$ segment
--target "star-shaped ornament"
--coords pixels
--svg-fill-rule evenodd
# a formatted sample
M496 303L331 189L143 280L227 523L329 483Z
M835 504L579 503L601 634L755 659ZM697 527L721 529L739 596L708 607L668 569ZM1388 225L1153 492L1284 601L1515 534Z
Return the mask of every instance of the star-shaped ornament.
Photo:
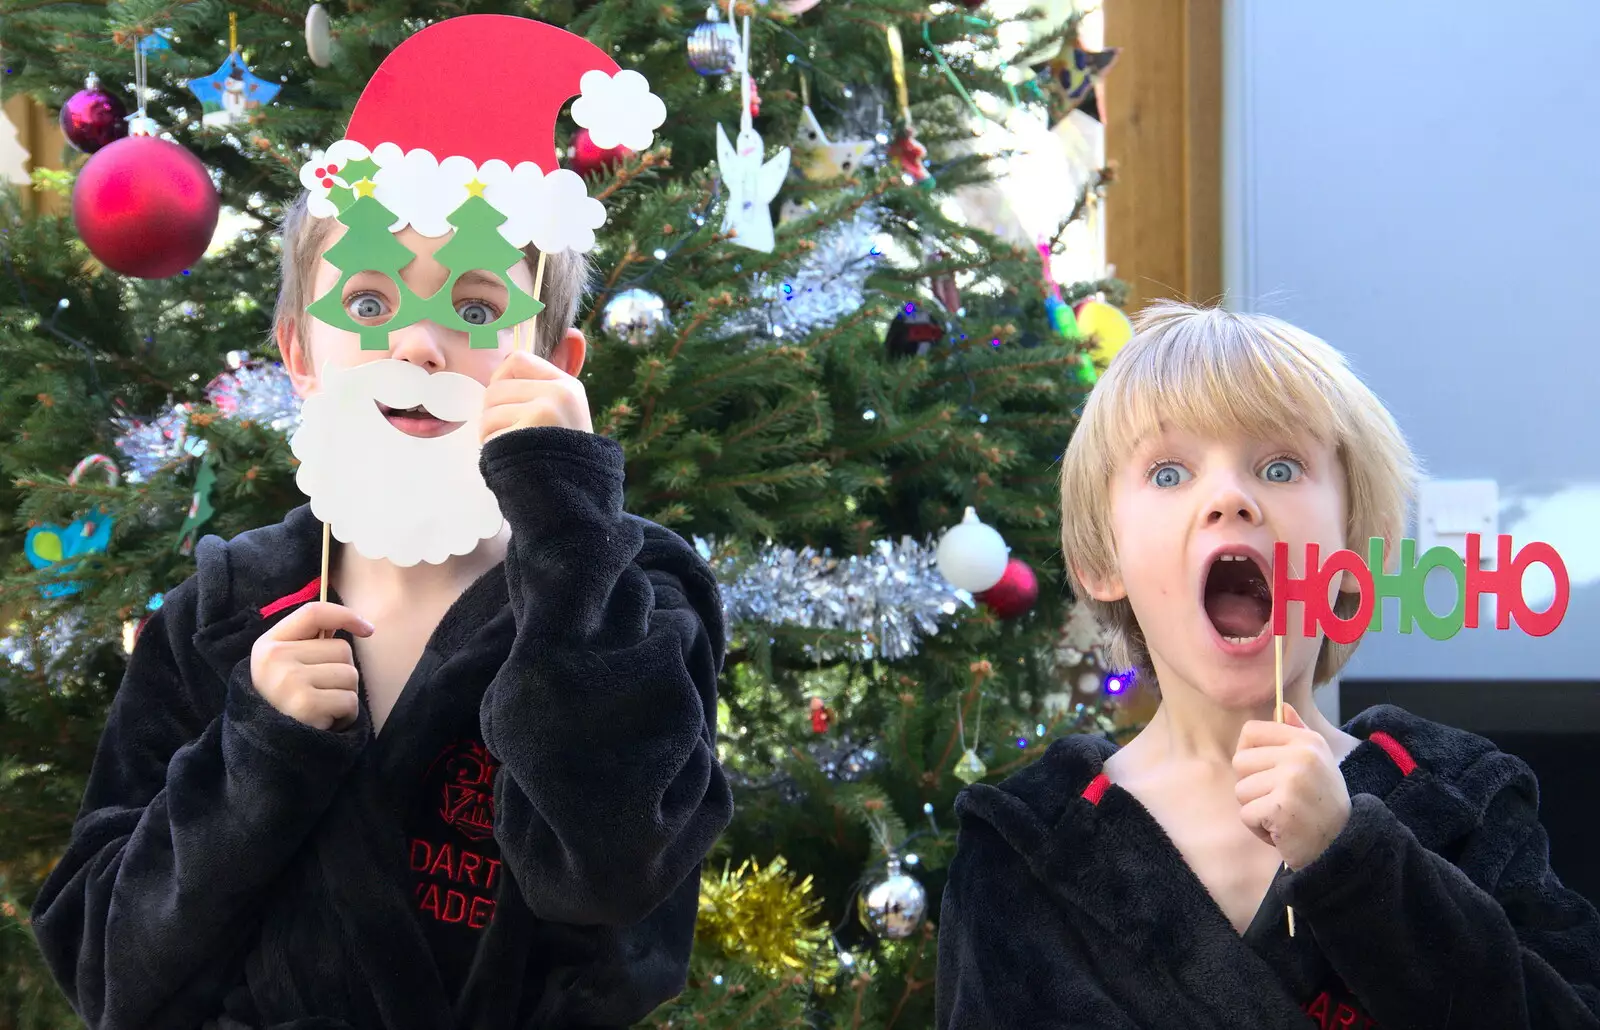
M775 239L770 205L776 197L787 175L791 156L789 148L783 148L769 160L764 160L764 142L756 131L746 109L736 142L730 142L721 124L717 124L717 150L720 173L729 191L721 230L734 232L732 242L749 249L769 254L774 249Z
M202 123L213 126L227 126L246 122L251 112L272 102L281 87L255 76L244 62L238 51L234 50L228 54L221 66L212 74L189 82L188 87L201 103L204 111Z
M1049 62L1048 71L1051 85L1066 99L1068 110L1077 108L1087 97L1095 85L1115 63L1120 53L1120 48L1111 48L1097 53L1080 48L1074 38L1064 43L1057 55Z
M803 178L814 182L834 180L853 174L866 162L874 146L871 140L832 142L828 139L810 106L805 106L802 111L801 123L792 146L795 168Z

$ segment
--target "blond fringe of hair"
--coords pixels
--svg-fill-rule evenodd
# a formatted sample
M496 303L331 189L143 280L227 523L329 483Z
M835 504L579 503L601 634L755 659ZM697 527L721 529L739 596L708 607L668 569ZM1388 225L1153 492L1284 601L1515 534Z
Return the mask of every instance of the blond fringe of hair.
M1116 575L1117 557L1110 522L1110 483L1114 470L1142 440L1165 429L1203 435L1267 439L1288 432L1311 435L1336 451L1347 481L1346 543L1364 554L1366 539L1384 537L1392 561L1394 541L1401 538L1421 467L1390 413L1349 367L1344 355L1317 337L1275 318L1167 302L1149 306L1135 321L1135 333L1093 388L1063 459L1061 482L1063 518L1062 542L1071 585L1109 634L1111 657L1118 666L1154 680L1149 653L1129 601L1101 602L1089 596L1084 582ZM1315 686L1331 680L1348 661L1360 642L1340 646L1324 639L1314 672ZM1357 598L1341 593L1335 608L1342 617L1352 615Z
M286 211L281 228L280 287L273 316L273 338L278 340L281 329L292 328L296 347L302 347L308 330L306 307L316 299L312 294L319 259L335 223L334 219L312 217L307 208L308 194L303 192ZM540 299L546 306L538 318L534 343L536 354L547 357L575 322L582 299L590 287L591 269L586 255L564 251L548 257ZM539 250L531 245L522 249L530 271L536 268Z

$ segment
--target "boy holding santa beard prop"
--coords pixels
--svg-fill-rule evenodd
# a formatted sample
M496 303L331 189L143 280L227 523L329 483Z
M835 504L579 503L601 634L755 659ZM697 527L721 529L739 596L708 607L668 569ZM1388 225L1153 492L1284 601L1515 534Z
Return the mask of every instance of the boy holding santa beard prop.
M644 80L580 37L525 18L467 15L415 34L385 59L357 104L346 135L302 171L308 191L286 218L276 336L305 408L292 443L308 504L274 526L198 546L196 576L171 592L142 635L113 708L70 847L39 895L33 926L56 975L90 1026L627 1027L683 986L695 918L700 862L731 815L731 795L714 753L715 690L725 636L711 571L678 536L622 511L623 457L617 443L593 435L580 373L586 340L571 327L603 208L574 173L555 168L554 121L564 102L599 145L646 149L666 112ZM531 111L508 138L470 108L511 95Z

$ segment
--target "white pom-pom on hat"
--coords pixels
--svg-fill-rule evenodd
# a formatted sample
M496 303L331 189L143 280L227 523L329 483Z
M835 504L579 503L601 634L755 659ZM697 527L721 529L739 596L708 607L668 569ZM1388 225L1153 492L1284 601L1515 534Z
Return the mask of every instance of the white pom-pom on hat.
M572 105L572 119L580 126L587 129L595 146L602 149L624 146L636 151L646 150L654 140L654 130L664 123L666 116L665 102L651 92L644 76L634 70L621 70L613 76L601 70L590 70L580 78L581 96Z

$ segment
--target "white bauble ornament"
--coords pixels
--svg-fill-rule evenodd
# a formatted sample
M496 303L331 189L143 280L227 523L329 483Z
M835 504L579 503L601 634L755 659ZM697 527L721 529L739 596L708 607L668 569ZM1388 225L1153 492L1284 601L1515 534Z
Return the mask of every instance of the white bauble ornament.
M1008 548L998 531L981 521L973 508L968 507L961 523L947 531L941 538L937 548L937 563L940 573L955 587L976 594L995 586L1004 575L1009 558Z

